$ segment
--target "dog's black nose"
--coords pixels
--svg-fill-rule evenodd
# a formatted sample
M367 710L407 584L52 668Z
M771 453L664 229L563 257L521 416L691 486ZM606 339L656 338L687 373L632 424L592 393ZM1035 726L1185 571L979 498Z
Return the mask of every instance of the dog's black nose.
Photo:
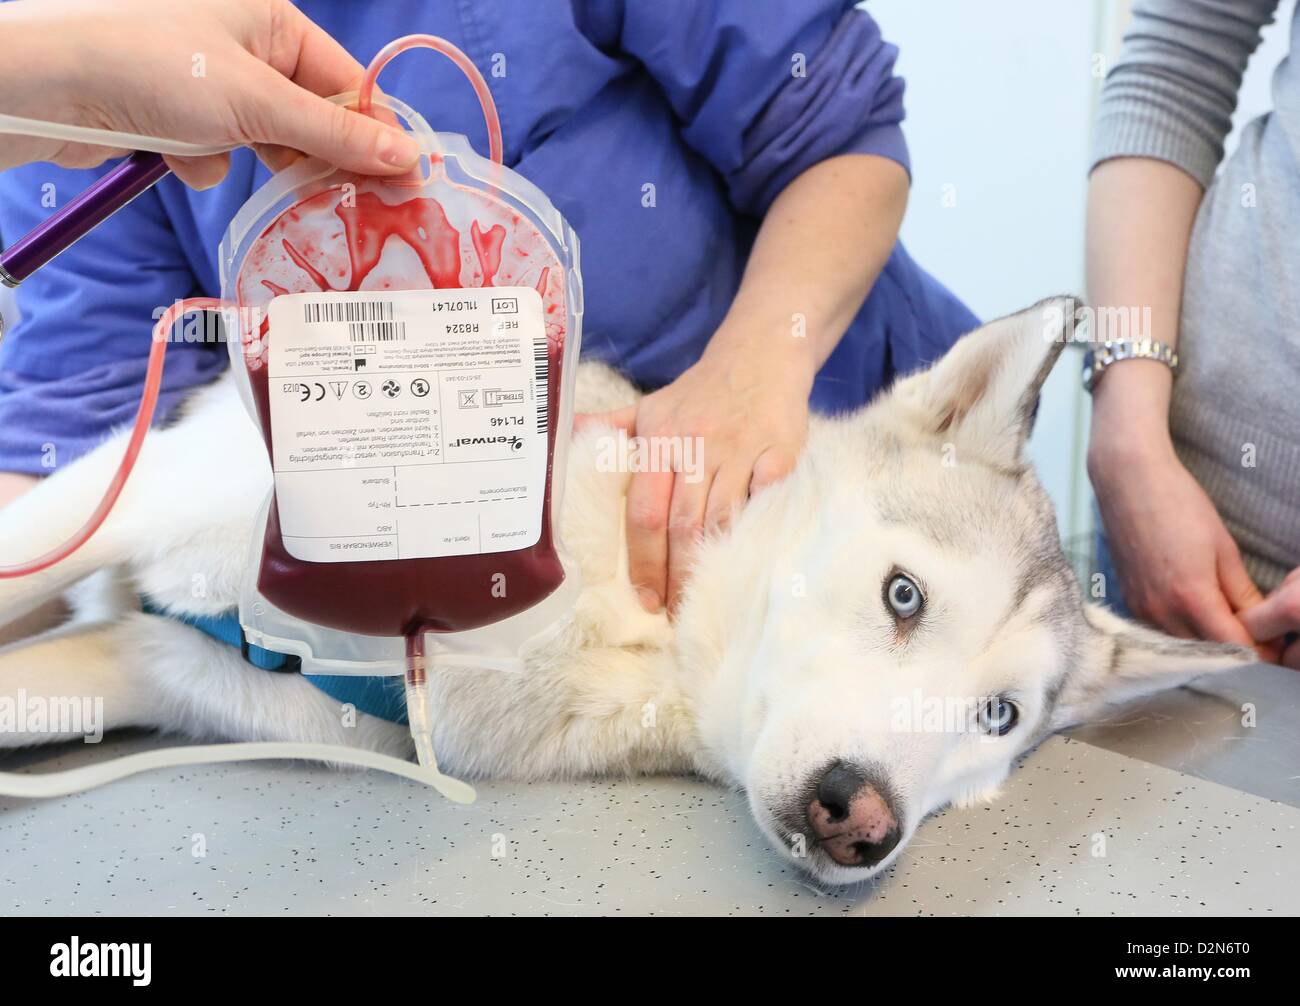
M900 831L895 814L886 797L870 783L860 769L840 761L831 765L818 780L815 799L807 807L808 822L820 845L835 862L845 866L873 866L885 859L899 843Z

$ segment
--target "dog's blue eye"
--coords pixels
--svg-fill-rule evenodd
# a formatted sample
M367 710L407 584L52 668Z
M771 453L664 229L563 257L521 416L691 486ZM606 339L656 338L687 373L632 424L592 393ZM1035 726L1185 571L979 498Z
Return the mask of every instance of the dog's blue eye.
M897 574L888 582L886 590L886 601L895 615L901 619L906 619L915 615L922 606L924 599L920 589L913 580L903 574Z
M1018 723L1019 711L1015 703L1001 698L993 698L985 702L981 707L978 715L980 729L989 734L1000 736L1007 734Z

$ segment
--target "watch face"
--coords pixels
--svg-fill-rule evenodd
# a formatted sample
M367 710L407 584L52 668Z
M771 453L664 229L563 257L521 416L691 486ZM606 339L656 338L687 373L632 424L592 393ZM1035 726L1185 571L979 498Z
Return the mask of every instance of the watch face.
M1082 377L1082 384L1085 391L1091 391L1095 372L1094 368L1095 364L1095 352L1091 349L1085 352L1081 377Z

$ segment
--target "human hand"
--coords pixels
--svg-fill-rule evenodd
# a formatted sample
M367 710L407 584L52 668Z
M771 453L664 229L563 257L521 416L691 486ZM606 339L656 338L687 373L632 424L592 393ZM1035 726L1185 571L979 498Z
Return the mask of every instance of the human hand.
M1237 547L1205 492L1177 458L1167 440L1153 447L1098 446L1097 439L1089 453L1089 468L1126 605L1137 616L1174 635L1255 646L1255 641L1238 614L1262 599L1244 567ZM1273 651L1256 647L1267 660Z
M699 539L704 532L724 528L749 495L785 476L794 466L806 437L812 372L792 359L789 367L771 355L713 350L669 385L641 399L638 404L615 412L583 417L580 422L604 421L642 439L643 456L674 458L673 470L634 471L627 495L627 529L630 578L647 610L657 611L666 604L674 612Z
M399 129L325 101L323 97L356 88L364 70L343 48L286 0L113 0L18 0L0 5L0 36L13 51L0 100L0 111L19 116L212 145L251 145L272 168L284 167L300 152L323 158L346 170L382 175L407 172L419 157L416 143ZM6 137L0 152L0 168L40 159L71 167L89 167L130 151L25 137ZM203 189L219 183L228 168L228 154L197 158L166 157L169 167L188 185Z
M1273 643L1278 655L1272 661L1292 669L1300 670L1300 566L1288 574L1281 584L1259 603L1243 612L1240 619L1258 643Z

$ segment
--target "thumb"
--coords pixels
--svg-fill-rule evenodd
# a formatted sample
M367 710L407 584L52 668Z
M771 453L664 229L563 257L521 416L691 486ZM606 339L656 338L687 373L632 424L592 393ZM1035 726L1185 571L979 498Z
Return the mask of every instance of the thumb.
M259 63L256 108L253 114L241 118L252 135L241 138L246 142L279 145L320 158L344 170L373 175L399 174L411 170L420 156L419 145L401 129L384 124L371 117L334 104L299 87L264 64Z

